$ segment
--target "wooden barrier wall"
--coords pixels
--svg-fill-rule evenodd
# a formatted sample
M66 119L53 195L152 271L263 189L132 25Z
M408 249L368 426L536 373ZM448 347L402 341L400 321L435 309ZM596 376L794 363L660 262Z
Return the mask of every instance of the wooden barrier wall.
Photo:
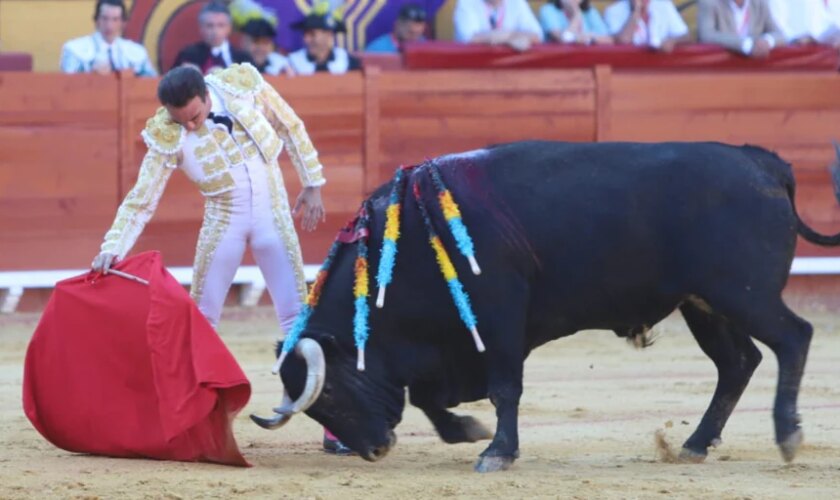
M836 74L815 73L811 74L791 73L769 76L758 74L664 74L616 73L603 78L602 86L603 98L610 103L600 108L602 118L598 141L718 141L735 144L755 144L769 148L794 165L797 184L797 207L803 218L824 232L840 232L840 211L835 200L827 167L834 156L832 141L840 138L840 94L837 90L840 79ZM837 255L838 251L819 247L800 240L798 255Z
M0 73L0 270L57 268L64 266L81 267L89 263L105 228L113 217L117 199L120 128L117 81L92 75L66 76L40 75L29 73Z
M830 146L840 120L840 76L826 73L716 74L617 72L603 66L592 70L553 70L382 72L374 68L362 74L271 80L305 122L326 167L325 199L329 212L327 224L314 233L301 235L306 262L319 263L336 231L352 215L364 195L389 178L397 165L416 163L435 155L481 147L487 144L523 139L663 141L717 140L737 144L748 142L774 149L794 164L799 187L797 203L805 219L823 231L840 230L840 215L825 168L834 155ZM133 183L145 148L138 134L155 108L155 80L79 75L0 73L0 270L84 267L96 252L118 204ZM162 249L168 265L190 265L204 200L182 174L174 175L157 212L135 249ZM300 186L286 158L280 160L292 200ZM802 255L825 255L827 251L802 244L797 252Z

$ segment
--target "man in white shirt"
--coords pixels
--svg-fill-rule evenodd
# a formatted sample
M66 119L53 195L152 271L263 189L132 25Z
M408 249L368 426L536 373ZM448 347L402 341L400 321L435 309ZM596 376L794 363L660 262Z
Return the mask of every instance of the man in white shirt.
M698 7L698 37L701 42L717 44L736 52L756 58L766 58L772 49L785 44L785 37L776 24L766 0L700 0Z
M670 52L677 44L689 41L690 32L687 26L674 5L670 0L619 0L605 10L605 21L610 31L614 36L617 43L631 45L650 47L665 52Z
M465 43L484 43L494 45L506 44L519 51L527 50L533 45L542 41L543 35L541 27L526 0L458 0L453 17L456 40Z
M96 32L90 35L70 40L63 46L60 64L63 73L82 73L95 72L101 74L107 74L124 70L131 70L138 76L156 76L156 72L149 60L146 49L140 44L122 38L126 17L126 8L122 0L99 0L96 4L94 17Z
M824 0L830 24L827 32L823 33L821 43L831 43L836 47L840 47L840 0Z
M840 45L840 0L767 0L773 18L789 43L801 44L806 43L822 43L836 45Z

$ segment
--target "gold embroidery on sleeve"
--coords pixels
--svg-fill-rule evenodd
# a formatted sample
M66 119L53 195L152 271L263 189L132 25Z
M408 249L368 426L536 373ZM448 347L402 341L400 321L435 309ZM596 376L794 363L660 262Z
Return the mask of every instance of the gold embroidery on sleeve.
M101 250L115 254L122 259L130 250L155 211L166 184L173 171L169 166L175 163L175 159L151 150L144 157L136 183L126 196L119 208L113 224L106 234Z
M269 121L288 149L292 163L301 179L302 184L306 187L313 186L319 186L325 183L322 171L322 167L318 159L317 153L306 131L303 123L291 108L270 85L265 84L262 91L257 96L258 102Z

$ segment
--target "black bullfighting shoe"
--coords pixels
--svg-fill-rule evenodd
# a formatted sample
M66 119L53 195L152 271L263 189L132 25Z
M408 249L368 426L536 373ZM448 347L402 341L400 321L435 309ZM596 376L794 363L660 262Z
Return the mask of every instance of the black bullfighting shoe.
M340 456L349 456L357 454L335 437L325 433L323 440L323 450L327 453L334 454Z

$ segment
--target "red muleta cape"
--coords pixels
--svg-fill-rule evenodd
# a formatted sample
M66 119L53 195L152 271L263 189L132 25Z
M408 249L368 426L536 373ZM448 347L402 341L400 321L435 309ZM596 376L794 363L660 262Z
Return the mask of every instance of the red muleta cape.
M232 420L250 399L250 383L216 332L208 323L182 286L164 269L159 252L147 252L122 261L115 269L149 280L149 286L114 275L88 274L58 282L28 347L24 369L23 404L26 415L38 431L53 444L68 451L116 457L137 457L185 461L203 461L248 467L238 448L231 429Z

